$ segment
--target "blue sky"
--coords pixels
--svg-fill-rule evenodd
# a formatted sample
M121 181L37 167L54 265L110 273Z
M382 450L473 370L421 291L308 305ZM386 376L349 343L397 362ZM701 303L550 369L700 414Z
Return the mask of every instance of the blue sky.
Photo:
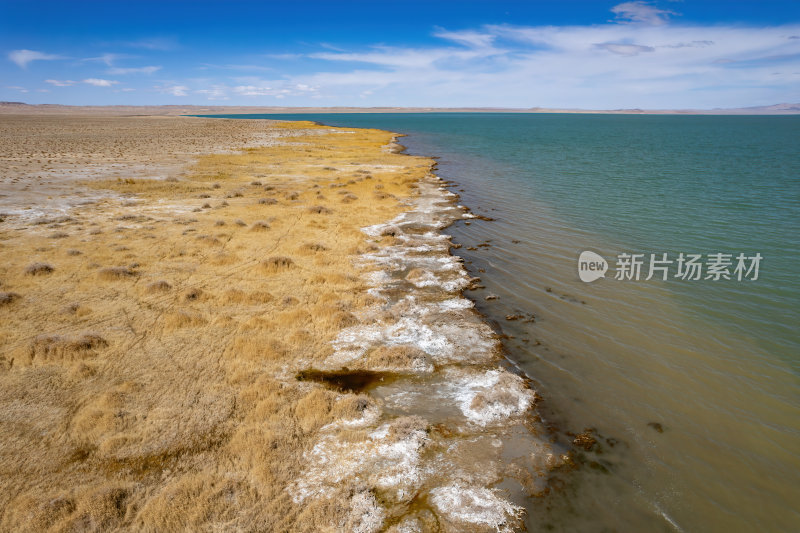
M800 101L800 1L536 1L300 1L68 1L0 0L0 100L68 104L194 104L312 106L469 106L603 108L705 108L751 106Z

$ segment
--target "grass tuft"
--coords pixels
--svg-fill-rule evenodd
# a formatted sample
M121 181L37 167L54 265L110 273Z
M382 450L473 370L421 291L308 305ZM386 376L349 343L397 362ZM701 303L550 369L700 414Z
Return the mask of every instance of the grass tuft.
M168 291L172 289L172 285L164 280L157 280L159 281L152 282L147 285L147 292L163 292Z
M302 251L315 253L327 251L330 249L322 243L305 243L301 248Z
M12 292L0 292L0 306L7 305L11 304L17 300L22 297L18 293Z
M274 256L264 260L261 264L263 267L269 271L276 271L287 270L295 267L296 266L294 262L291 258L283 256Z
M56 359L65 360L70 360L85 356L91 355L96 351L109 345L107 341L99 335L94 333L84 333L75 337L67 337L59 335L40 335L35 338L31 345L29 353L31 360L52 360Z
M31 264L26 267L25 272L26 274L35 276L44 275L52 273L55 269L53 266L47 263L40 262L36 262Z
M98 275L103 279L112 280L122 279L135 277L137 274L135 271L127 267L121 266L115 267L107 267L102 269L98 271Z
M185 294L185 300L190 301L194 301L198 300L202 297L203 293L202 289L196 288L188 290Z

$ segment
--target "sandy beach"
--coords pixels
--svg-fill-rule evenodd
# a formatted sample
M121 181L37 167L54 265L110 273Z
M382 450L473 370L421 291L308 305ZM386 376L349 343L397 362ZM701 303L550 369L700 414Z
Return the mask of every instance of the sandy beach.
M161 117L38 116L6 115L0 119L3 143L0 178L0 420L1 456L0 527L5 530L192 530L512 531L524 513L524 499L545 491L547 471L570 462L566 451L554 448L534 411L535 395L524 379L497 365L501 358L498 339L460 292L472 283L440 229L469 214L433 173L434 160L401 154L392 132L329 128L310 123Z

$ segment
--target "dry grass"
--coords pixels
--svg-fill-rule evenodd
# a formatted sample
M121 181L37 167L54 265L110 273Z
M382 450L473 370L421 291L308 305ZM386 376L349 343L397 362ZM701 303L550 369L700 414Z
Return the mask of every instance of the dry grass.
M394 345L392 346L381 346L369 353L367 358L366 365L370 368L383 371L395 371L406 372L413 368L425 367L430 365L429 356L419 348L412 346Z
M310 212L314 214L331 214L332 210L324 206L318 205L316 205L309 208L309 212Z
M73 209L68 218L15 227L11 216L0 227L0 383L0 531L138 530L331 531L347 527L348 503L326 499L296 505L286 489L304 470L303 452L312 446L322 425L367 409L369 399L356 393L337 392L320 383L294 380L295 373L323 361L331 352L330 342L343 327L357 323L358 311L372 302L353 266L356 251L369 245L358 228L387 221L403 209L396 200L373 201L374 184L380 182L386 195L409 196L413 183L428 172L432 161L384 152L392 135L369 129L338 136L308 122L273 126L266 122L150 119L154 129L150 139L138 141L131 135L145 123L119 118L119 139L112 128L95 137L93 130L71 131L69 142L47 155L57 164L88 164L101 156L125 163L125 155L110 157L116 142L137 144L158 154L157 138L209 152L205 131L243 147L257 133L289 137L290 144L276 144L235 153L196 156L197 164L166 175L178 180L103 175L81 184L102 199ZM38 117L35 121L16 120L7 130L16 138L45 136L61 127L59 120ZM389 366L407 364L414 354L372 354ZM345 185L350 194L320 200L316 191ZM16 157L31 160L42 157L5 138ZM202 204L197 195L208 195L212 208L191 213ZM352 175L374 177L347 184ZM54 231L70 234L51 240ZM341 209L343 196L352 204Z
M0 292L0 306L8 305L16 301L22 297L19 294L14 292Z
M36 276L44 275L52 273L55 269L53 266L47 263L40 262L36 262L29 265L25 268L25 273L29 275Z
M103 268L98 271L98 276L103 279L110 280L115 280L119 279L132 278L136 276L136 272L130 268L122 266L115 267L109 267Z
M98 334L92 333L84 333L74 337L66 337L59 335L38 335L30 345L29 354L30 360L49 362L54 360L61 361L87 357L95 354L97 350L108 346L108 342Z
M327 246L321 243L306 243L300 248L301 252L308 253L316 253L328 251L329 249Z
M264 260L261 264L264 269L268 272L277 272L294 268L296 265L292 258L283 256L275 256Z
M168 282L164 280L160 280L149 283L147 286L147 290L150 292L157 292L168 291L172 289L172 285Z

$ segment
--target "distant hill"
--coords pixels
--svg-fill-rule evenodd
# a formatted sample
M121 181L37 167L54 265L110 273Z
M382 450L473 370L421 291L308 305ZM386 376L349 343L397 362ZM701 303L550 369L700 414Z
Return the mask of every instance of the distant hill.
M741 108L741 110L746 112L771 113L800 113L800 103L791 104L789 103L783 103L767 106Z
M133 106L123 105L101 106L72 106L56 104L40 104L34 105L21 102L0 102L0 114L78 115L83 114L103 116L138 115L183 115L206 114L311 113L409 113L432 112L498 112L521 113L569 113L592 114L691 114L714 115L789 115L800 114L800 103L783 103L765 106L737 108L693 109L660 109L652 110L635 108L627 109L599 110L546 108L536 107L526 109L514 108L455 108L417 107L413 108L395 107L296 107L171 105L151 106Z

